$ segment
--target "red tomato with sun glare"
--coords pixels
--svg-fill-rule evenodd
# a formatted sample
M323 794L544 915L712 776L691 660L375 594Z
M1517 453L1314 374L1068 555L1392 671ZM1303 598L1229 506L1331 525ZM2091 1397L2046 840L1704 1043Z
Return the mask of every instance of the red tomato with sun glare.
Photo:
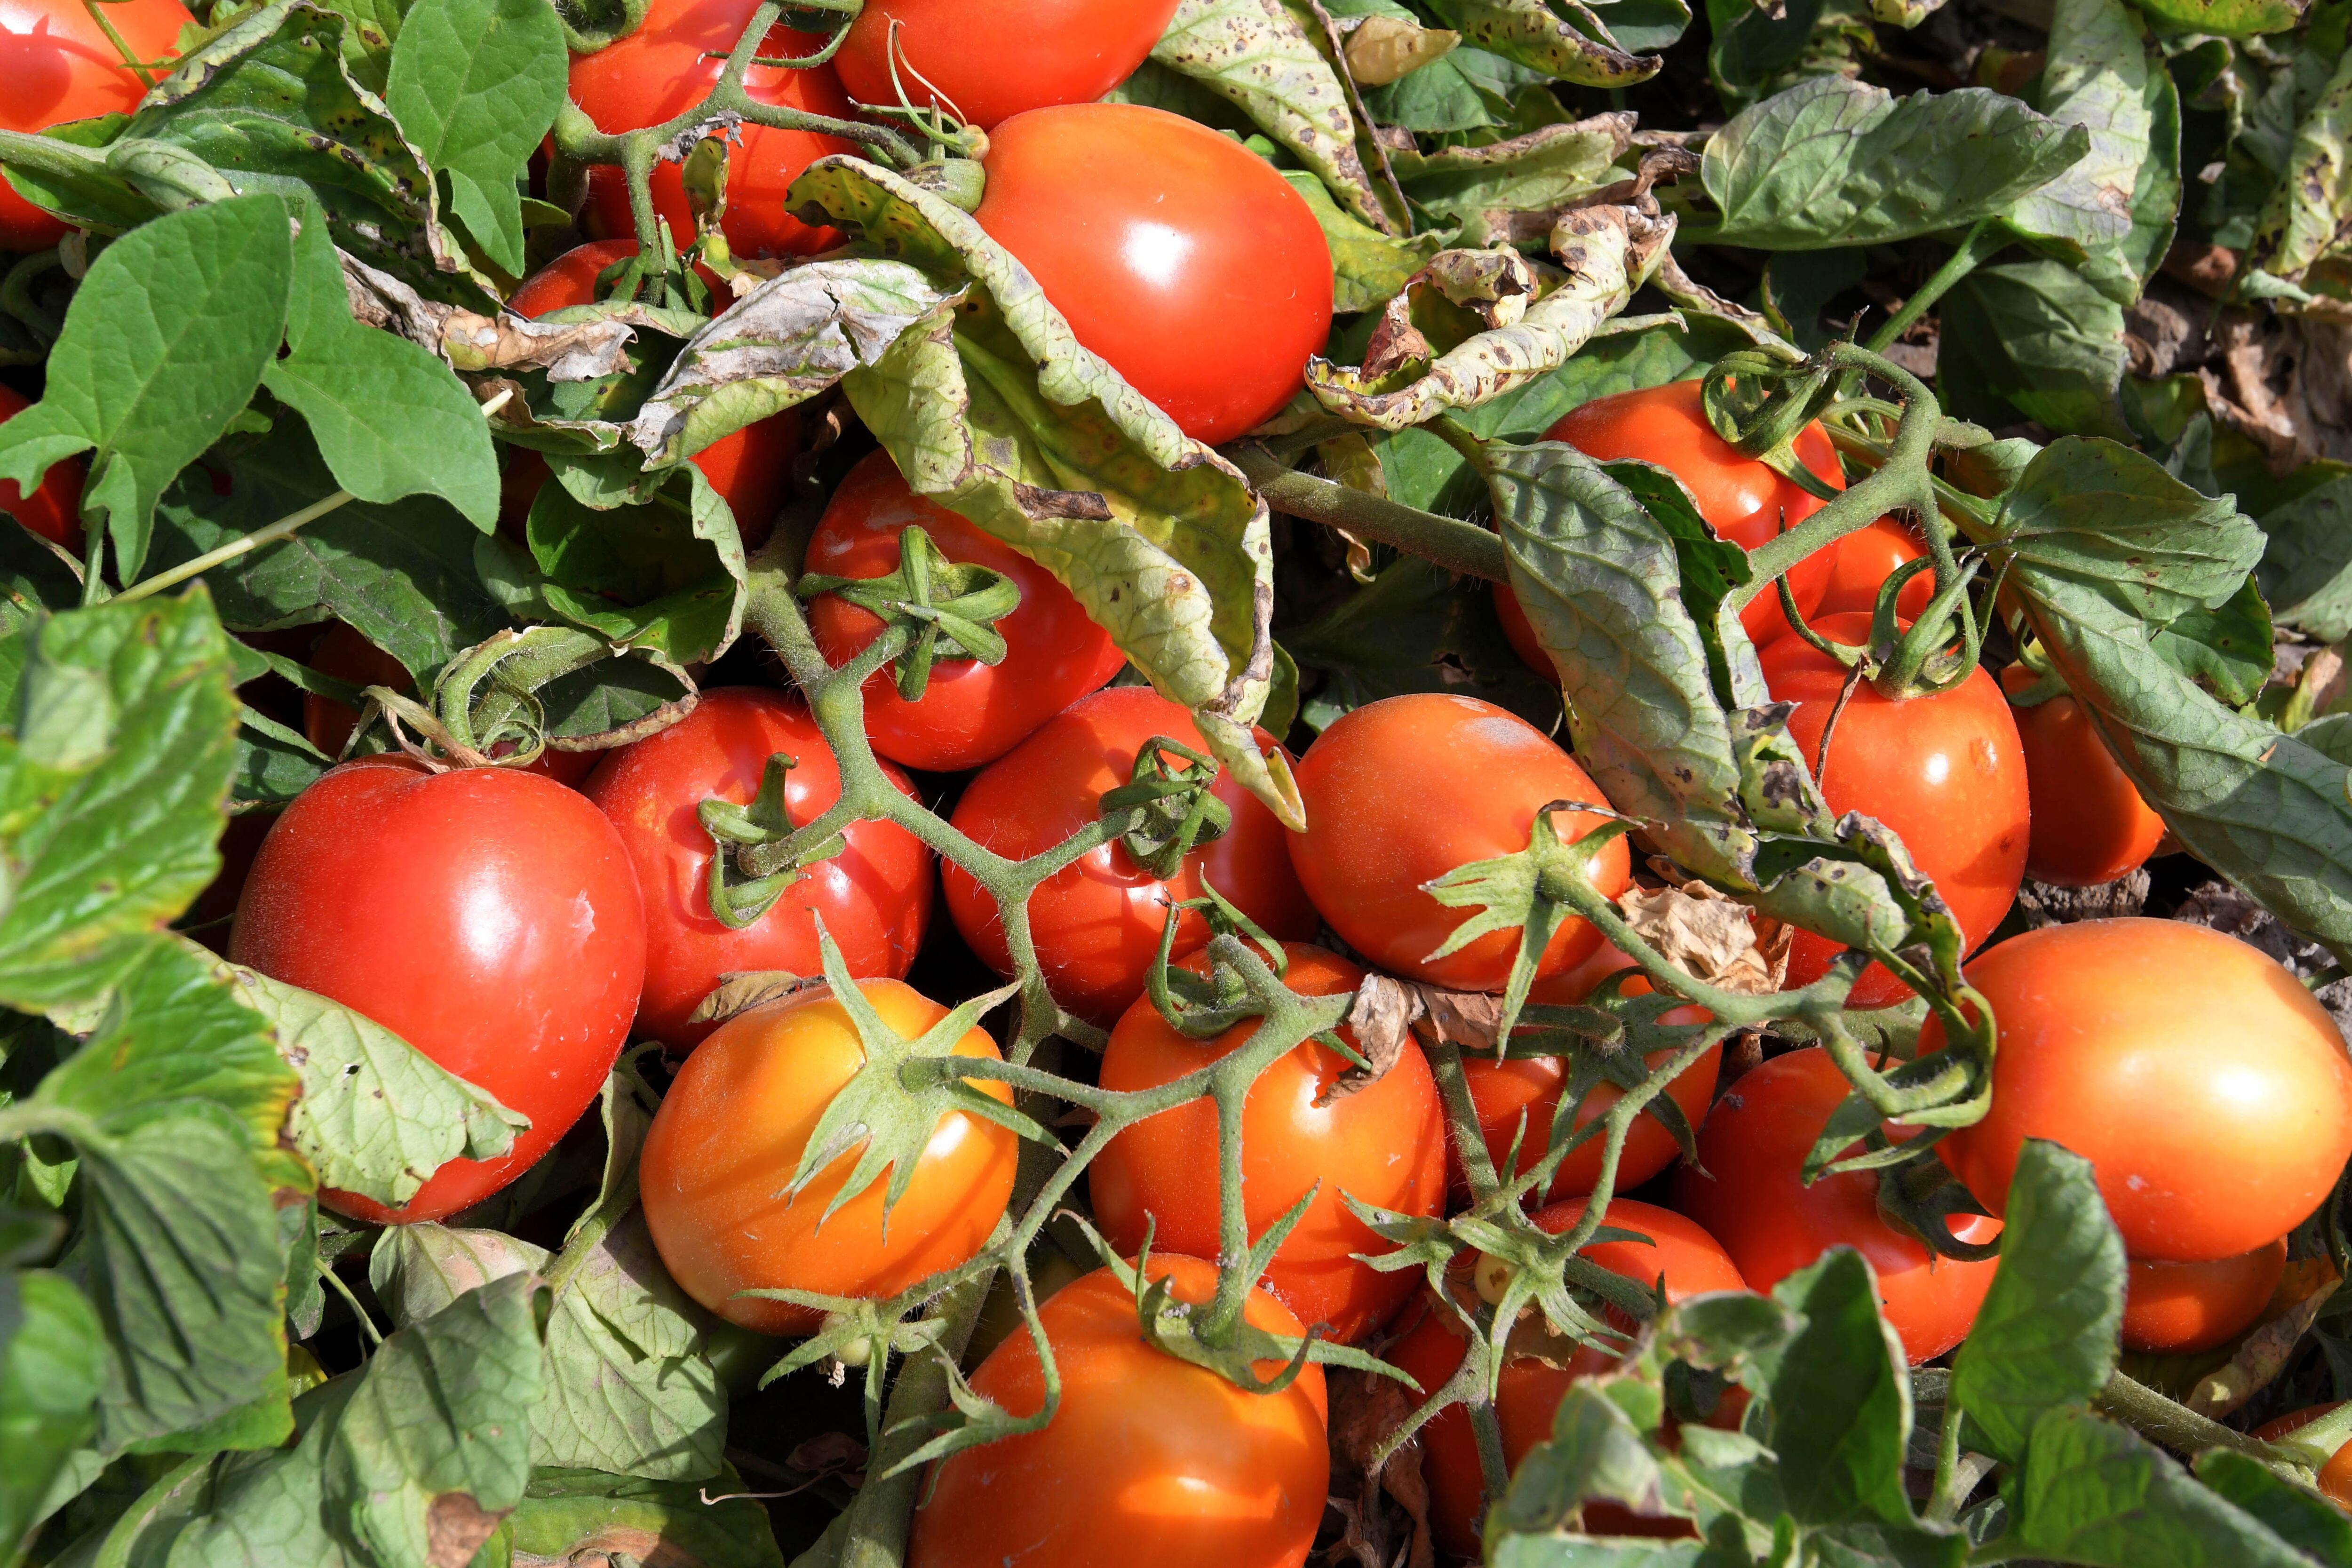
M82 546L79 513L86 467L81 458L73 456L53 464L28 495L11 480L0 480L0 509L35 533L77 554ZM0 384L0 425L29 406L28 401L8 387ZM0 224L5 221L5 202L15 198L11 193L0 188Z
M710 912L708 881L714 842L697 815L701 801L716 797L741 805L754 799L770 757L781 752L796 759L785 786L785 813L797 826L814 819L840 798L840 772L821 731L797 698L755 687L706 690L692 713L654 735L610 752L583 789L618 830L644 891L647 936L640 1028L675 1048L690 1048L715 1026L687 1018L726 973L771 970L814 976L822 968L815 925L820 918L857 978L904 978L920 945L933 898L929 851L906 829L887 822L859 822L845 829L843 852L811 867L751 925L731 930ZM885 763L890 781L912 798L912 784Z
M0 130L35 133L61 123L131 110L148 89L81 0L0 0ZM162 61L175 56L178 34L194 19L177 0L108 0L105 16L141 61ZM57 245L69 226L28 201L0 176L0 250L37 252Z
M1027 0L1023 4L974 5L971 0L871 0L853 23L834 64L849 96L860 103L891 107L904 100L921 109L940 104L968 124L986 130L1016 114L1043 107L1094 102L1127 79L1147 58L1174 14L1177 0Z
M1332 312L1333 278L1328 248L1314 213L1276 171L1235 141L1178 115L1139 105L1087 103L1034 110L994 127L984 163L987 189L973 218L1030 271L1078 339L1196 439L1213 445L1237 437L1271 416L1302 386L1305 362L1323 348Z
M579 793L524 771L480 767L434 774L401 757L366 757L331 770L286 807L261 847L240 899L228 952L233 962L343 1003L531 1120L502 1159L448 1162L397 1212L351 1194L321 1194L338 1211L378 1224L439 1219L496 1193L545 1153L594 1100L627 1035L645 973L646 926L635 873L614 827Z
M1104 686L1126 662L1123 652L1046 569L959 514L911 490L885 449L862 459L842 480L805 550L808 573L860 579L887 576L899 568L901 531L919 525L949 560L986 567L1009 577L1021 595L1018 607L994 624L1007 648L1003 661L992 667L970 658L935 661L922 699L907 703L888 668L877 672L864 687L866 731L877 753L908 766L935 772L959 772L992 762L1074 700ZM832 593L812 600L807 614L820 650L836 668L867 647L884 630L882 619Z

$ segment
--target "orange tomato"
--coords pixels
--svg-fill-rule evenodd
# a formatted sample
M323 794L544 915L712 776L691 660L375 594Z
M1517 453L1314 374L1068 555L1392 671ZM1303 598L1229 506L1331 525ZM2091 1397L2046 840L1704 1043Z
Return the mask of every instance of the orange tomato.
M2095 886L2126 875L2145 862L2162 840L2166 828L2163 819L2148 806L2100 738L2074 697L2063 694L2013 712L2022 746L2032 806L2026 874L2040 881L2063 886ZM2000 684L2012 694L2033 684L2035 675L2020 664L2003 669Z
M2316 1477L2319 1491L2347 1510L2352 1510L2352 1441L2342 1445L2320 1468ZM2277 1418L2254 1429L2252 1435L2262 1441L2274 1441L2290 1436L2294 1432L2335 1410L2341 1402L2330 1402L2303 1408Z
M2207 1351L2234 1337L2259 1318L2283 1276L2288 1250L2284 1237L2237 1257L2193 1264L2152 1259L2131 1262L2121 1339L2126 1349L2141 1352L2179 1354Z

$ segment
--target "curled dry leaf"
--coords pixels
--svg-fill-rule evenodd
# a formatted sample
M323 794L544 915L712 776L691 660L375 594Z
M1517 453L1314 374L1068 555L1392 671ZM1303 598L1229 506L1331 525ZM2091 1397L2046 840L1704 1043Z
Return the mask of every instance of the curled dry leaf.
M395 277L339 251L352 314L363 325L394 332L443 357L455 369L467 372L538 369L556 382L587 382L627 368L624 351L639 327L663 327L671 323L639 307L627 307L589 321L553 323L529 321L508 312L492 318L425 298Z
M1371 87L1392 83L1450 52L1460 42L1458 32L1425 27L1410 18L1383 16L1364 16L1348 33L1344 57L1349 71L1360 86Z
M2218 1420L2235 1411L2277 1378L2284 1371L2322 1308L2343 1282L2326 1258L2290 1263L2259 1327L2246 1336L2226 1364L2200 1379L2184 1403L2199 1414Z
M1328 1436L1331 1458L1331 1501L1347 1523L1344 1536L1329 1552L1333 1562L1351 1561L1369 1568L1433 1568L1435 1558L1428 1521L1429 1499L1417 1443L1407 1443L1376 1469L1371 1458L1411 1413L1419 1397L1396 1380L1337 1366L1327 1373L1329 1404Z
M805 989L824 984L822 976L799 976L784 970L722 973L718 985L688 1014L688 1023L723 1022L751 1009L790 997Z
M1676 967L1705 983L1744 994L1764 994L1777 988L1785 973L1790 932L1778 922L1765 921L1772 930L1762 933L1745 906L1699 881L1652 890L1633 886L1617 901L1629 924Z
M1429 1044L1448 1043L1475 1050L1493 1051L1499 1037L1503 998L1491 994L1452 992L1374 973L1359 986L1347 1023L1370 1069L1350 1068L1336 1080L1325 1101L1339 1100L1379 1079L1398 1059L1409 1037L1417 1036Z

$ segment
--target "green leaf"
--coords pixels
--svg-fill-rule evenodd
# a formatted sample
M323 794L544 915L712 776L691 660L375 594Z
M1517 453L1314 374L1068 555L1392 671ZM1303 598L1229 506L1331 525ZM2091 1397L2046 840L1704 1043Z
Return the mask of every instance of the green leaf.
M47 365L47 392L41 402L0 425L0 476L29 489L56 460L91 450L83 494L85 517L104 514L124 579L136 576L145 558L155 501L173 478L217 438L251 397L283 334L291 266L290 237L284 203L260 195L174 213L140 226L102 251L75 295Z
M1619 110L1569 123L1550 125L1515 138L1477 146L1451 146L1430 151L1402 148L1391 154L1392 166L1410 203L1440 222L1472 226L1458 240L1466 247L1506 242L1513 237L1509 217L1515 214L1539 214L1545 231L1557 209L1624 175L1614 164L1629 147L1634 117Z
M2252 243L2244 258L2245 266L2292 280L2300 280L2314 262L2342 250L2348 207L2352 208L2352 56L2347 56L2296 128L2286 166L2257 218Z
M2040 109L2054 121L2084 127L2089 147L2084 158L2018 202L2006 218L2021 234L2059 241L2078 259L2094 251L2119 247L2132 232L2135 193L2154 150L2155 117L2147 92L2150 78L2166 74L2160 53L2153 62L2137 17L2119 0L2062 0L2052 15L2047 64L2041 86Z
M1881 1317L1875 1279L1859 1252L1840 1246L1782 1280L1772 1291L1773 1300L1803 1318L1802 1327L1785 1344L1766 1348L1757 1358L1770 1409L1766 1441L1777 1456L1780 1489L1790 1511L1801 1523L1827 1524L1872 1521L1908 1526L1914 1521L1901 1470L1912 1421L1910 1384L1900 1342Z
M240 999L262 1017L276 1036L278 1052L297 1066L302 1088L285 1129L295 1148L317 1173L321 1184L394 1208L405 1203L441 1165L453 1159L494 1159L509 1152L514 1134L529 1126L529 1119L502 1106L495 1097L441 1068L389 1030L338 1003L246 969L222 965Z
M2140 8L2172 30L2233 37L2289 31L2302 20L2308 0L2135 0Z
M2220 1497L2258 1521L2292 1547L2308 1553L2327 1568L2352 1568L2352 1520L2331 1502L2290 1482L2255 1458L2218 1447L2197 1457L2193 1467L2198 1479Z
M2000 1267L1952 1372L1952 1394L1995 1456L2014 1460L2023 1452L2028 1435L2042 1411L2063 1405L2084 1405L2105 1384L2116 1367L2126 1268L2121 1237L2108 1217L2088 1162L2050 1142L2027 1139L2010 1187Z
M1334 310L1342 313L1375 309L1401 289L1408 279L1433 256L1443 243L1437 236L1424 234L1408 241L1397 241L1340 210L1318 178L1300 171L1288 171L1284 176L1314 213L1329 247L1334 273Z
M2061 1405L2043 1412L2031 1431L2022 1463L2001 1489L2013 1523L2000 1543L2017 1554L2047 1557L2092 1568L2307 1568L2309 1561L2256 1520L2193 1480L2169 1458L2134 1433L2075 1407Z
M518 176L553 123L565 97L568 66L562 26L544 0L415 0L404 16L394 49L384 100L425 164L449 179L451 210L495 267L511 275L525 270Z
M267 366L263 380L269 392L302 415L340 487L364 500L389 503L412 495L437 495L447 500L485 532L496 527L499 477L488 426L473 396L440 358L400 335L362 326L352 317L340 263L317 209L310 207L298 241L287 328L288 354Z
M2021 415L2064 433L2126 437L2129 433L2116 405L2116 392L2127 362L2122 309L2080 273L2056 261L2033 259L1979 268L1959 281L1940 303L1943 335L1938 338L1938 386L1952 415L1998 426L2011 423Z
M1533 1448L1518 1465L1487 1526L1489 1533L1541 1534L1570 1526L1574 1511L1590 1500L1610 1502L1654 1517L1676 1513L1672 1488L1658 1461L1624 1410L1603 1392L1584 1384L1570 1384L1555 1411L1549 1440Z
M10 900L0 918L0 1001L30 1008L97 998L142 957L158 930L185 909L219 868L215 847L235 752L236 707L229 687L229 647L200 586L182 596L65 613L16 635L34 645L20 684L21 718L16 739L0 738L0 864Z
M2256 574L2278 624L2305 630L2323 642L2336 642L2352 634L2352 468L2332 463L2307 465L2319 482L2259 515L2258 521L2267 542Z
M436 497L419 495L387 503L353 500L304 526L299 532L205 574L225 622L240 630L259 631L332 618L344 621L394 658L426 687L451 658L505 626L507 617L476 576L473 546L481 534L455 510ZM178 564L256 530L331 492L337 482L301 421L283 420L255 443L226 443L166 492L158 513L155 552L158 569Z
M1483 49L1458 47L1443 57L1391 84L1365 90L1366 108L1381 124L1423 133L1473 131L1509 121L1513 111L1511 93L1546 81L1544 74Z
M1309 725L1319 731L1354 707L1409 691L1454 692L1495 702L1548 730L1560 713L1557 690L1519 659L1501 633L1491 605L1492 587L1476 580L1458 579L1419 557L1399 556L1374 581L1313 622L1285 631L1283 645L1301 665L1321 670L1325 679L1304 701L1302 712Z
M1738 110L1812 77L1858 75L1864 57L1877 47L1870 8L1863 0L1790 0L1780 8L1756 5L1749 0L1707 0L1713 37L1708 54L1709 73L1726 105Z
M1588 88L1623 89L1655 76L1663 62L1657 56L1637 56L1622 47L1589 9L1584 12L1585 27L1564 21L1542 0L1431 0L1431 10L1470 44L1549 77Z
M562 619L598 634L618 647L639 648L677 666L714 658L730 645L740 629L745 565L740 538L731 513L698 468L687 464L669 470L659 492L646 503L600 509L582 502L562 481L542 484L525 521L530 552L542 576L533 586ZM550 457L560 479L569 465L562 457Z
M53 1222L0 1210L0 1554L11 1562L69 1457L94 1436L106 1361L102 1325L88 1300L71 1282L53 1272L15 1267L26 1251L41 1251Z
M532 1465L591 1469L661 1480L698 1480L718 1473L724 1442L727 1399L703 1351L703 1315L663 1270L640 1214L635 1213L599 1242L558 1300L546 1329L547 1384L532 1415ZM419 1224L382 1232L371 1260L370 1283L401 1322L429 1317L449 1301L489 1280L546 1268L546 1250L497 1232Z
M1897 100L1882 89L1839 77L1820 77L1799 84L1738 115L1706 142L1700 171L1705 189L1722 215L1717 226L1693 238L1771 249L1809 249L1886 242L1960 226L2002 211L2084 156L2090 138L2081 127L2059 125L2006 96L1978 88Z
M541 1469L534 1471L526 1498L508 1521L518 1557L570 1563L612 1541L645 1542L646 1563L676 1563L678 1568L785 1568L765 1506L740 1494L749 1489L729 1466L708 1486L644 1480L585 1471ZM729 1500L711 1504L702 1501L704 1493Z

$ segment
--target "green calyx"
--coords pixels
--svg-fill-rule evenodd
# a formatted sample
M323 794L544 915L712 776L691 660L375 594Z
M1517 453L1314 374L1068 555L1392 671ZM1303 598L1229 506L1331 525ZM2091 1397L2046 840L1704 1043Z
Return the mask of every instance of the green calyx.
M900 533L900 564L891 574L863 580L812 574L801 577L793 591L805 599L830 593L892 625L904 626L908 635L906 649L894 661L898 693L908 702L920 701L937 660L967 658L991 667L1006 657L1006 644L994 624L1020 605L1020 590L1007 578L991 569L948 559L920 526L909 526Z
M759 921L809 866L838 854L847 846L844 832L828 829L806 844L794 843L801 831L791 820L784 799L789 772L798 764L796 758L780 752L768 759L758 791L750 804L741 806L715 796L704 799L697 807L698 820L713 839L714 850L708 871L708 901L712 915L730 929L740 930ZM773 845L787 847L781 868L756 873L743 864L744 852Z
M1104 794L1098 806L1106 821L1126 813L1136 813L1135 824L1121 832L1119 842L1138 866L1162 880L1175 876L1192 849L1222 836L1231 826L1231 808L1211 792L1219 770L1214 757L1164 736L1153 736L1139 750L1129 784Z

